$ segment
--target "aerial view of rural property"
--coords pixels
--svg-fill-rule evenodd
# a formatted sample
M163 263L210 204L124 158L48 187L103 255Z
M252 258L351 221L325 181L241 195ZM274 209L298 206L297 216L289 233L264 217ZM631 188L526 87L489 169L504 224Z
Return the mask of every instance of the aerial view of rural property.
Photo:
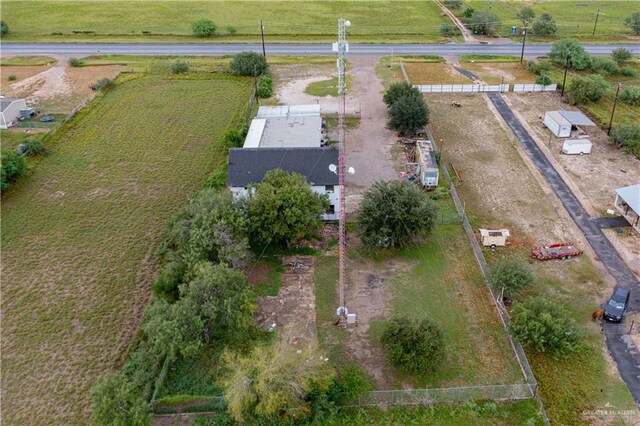
M10 426L232 426L356 426L447 425L459 426L640 425L640 0L0 0L0 424Z

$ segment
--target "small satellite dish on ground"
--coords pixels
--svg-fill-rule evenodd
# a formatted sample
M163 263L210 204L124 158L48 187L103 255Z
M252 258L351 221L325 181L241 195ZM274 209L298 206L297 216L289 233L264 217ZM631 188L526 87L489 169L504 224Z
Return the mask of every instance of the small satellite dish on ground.
M355 169L353 167L349 167L348 169L348 173L353 175L354 173L355 175Z

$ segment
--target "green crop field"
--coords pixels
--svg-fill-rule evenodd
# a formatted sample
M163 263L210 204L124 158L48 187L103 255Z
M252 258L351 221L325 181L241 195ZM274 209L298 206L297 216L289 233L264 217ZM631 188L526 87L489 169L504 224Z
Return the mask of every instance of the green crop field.
M99 377L120 365L137 330L139 318L149 296L149 289L154 270L154 254L169 220L201 186L207 175L223 161L225 155L220 143L221 132L236 123L245 111L252 89L251 81L212 74L192 74L183 77L132 74L120 78L114 89L97 98L75 117L59 128L46 144L51 153L2 197L2 353L3 425L46 424L87 424L90 412L89 391Z
M158 2L118 1L28 1L2 1L2 19L8 23L11 31L5 40L43 40L52 41L81 40L92 41L105 40L151 42L155 41L260 42L260 19L264 21L266 41L305 41L328 42L336 39L337 19L342 17L353 22L348 31L349 40L357 41L383 42L387 41L426 42L443 41L438 31L442 23L449 22L437 5L432 2L400 1L320 1L313 2L277 1L262 2L254 1L162 1ZM211 19L218 25L218 36L202 39L193 37L190 24L199 19ZM237 32L231 36L228 26L234 26Z
M558 29L555 37L575 37L585 40L623 40L632 35L630 29L624 26L624 19L640 8L637 2L624 0L618 1L564 0L562 1L536 1L526 2L534 11L537 17L544 13L549 13L557 23ZM522 23L518 20L516 15L525 5L522 1L512 0L498 0L494 1L480 0L464 0L464 7L455 11L459 16L467 5L477 10L491 8L502 21L501 35L510 35L512 26L522 27ZM592 34L596 15L599 9L600 10L595 39Z

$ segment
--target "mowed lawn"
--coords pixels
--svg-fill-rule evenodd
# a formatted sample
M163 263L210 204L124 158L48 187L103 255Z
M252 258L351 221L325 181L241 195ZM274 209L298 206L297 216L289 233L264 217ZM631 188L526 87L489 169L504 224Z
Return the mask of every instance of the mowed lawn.
M532 1L524 3L518 0L498 0L491 2L484 0L465 0L464 5L479 10L491 8L503 22L499 34L510 35L512 25L520 28L522 24L517 17L517 13L526 5L533 9L537 18L544 13L550 14L556 22L558 29L555 37L574 37L588 39L594 39L593 32L596 14L600 11L596 32L595 39L605 41L611 39L621 39L632 35L631 30L624 26L624 19L639 9L637 2L624 0L614 1L572 0L550 1ZM456 10L456 14L460 15L464 8Z
M224 161L220 135L244 113L252 88L249 81L212 76L148 76L128 76L103 97L99 97L76 117L60 129L48 146L50 154L2 198L2 357L3 425L87 424L90 413L90 389L100 376L119 366L137 329L141 313L148 299L154 271L154 255L163 231L171 219L200 188L207 175Z
M8 23L11 31L6 40L55 40L78 39L91 40L116 38L146 42L174 40L183 42L185 37L193 38L191 24L198 19L212 19L218 26L219 37L197 39L201 42L244 41L259 42L260 32L259 20L264 20L266 41L332 41L336 38L338 17L348 19L353 23L348 32L348 38L383 42L387 40L402 41L434 41L443 40L438 31L442 23L450 22L434 2L398 1L270 1L266 2L250 1L172 1L150 2L126 1L84 1L80 2L64 1L2 1L2 19ZM228 26L236 27L237 33L231 37Z

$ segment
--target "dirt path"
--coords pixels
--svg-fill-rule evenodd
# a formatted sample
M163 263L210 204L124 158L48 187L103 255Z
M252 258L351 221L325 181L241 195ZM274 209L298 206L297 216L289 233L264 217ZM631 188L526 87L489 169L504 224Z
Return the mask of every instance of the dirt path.
M66 75L65 71L67 64L64 58L55 58L59 60L46 70L40 73L25 79L11 86L11 92L16 93L29 92L32 98L50 98L68 93L71 89L71 86Z
M441 1L435 0L435 3L442 9L444 13L448 15L453 22L459 29L463 38L464 38L465 43L478 43L478 41L464 25Z

